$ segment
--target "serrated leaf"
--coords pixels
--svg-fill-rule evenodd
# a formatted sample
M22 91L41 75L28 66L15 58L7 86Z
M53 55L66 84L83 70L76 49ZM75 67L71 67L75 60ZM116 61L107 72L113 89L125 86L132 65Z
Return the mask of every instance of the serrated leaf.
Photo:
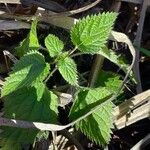
M107 13L98 14L98 15L87 16L87 17L80 20L75 25L71 30L71 38L74 45L77 46L80 51L84 53L89 53L93 54L99 51L106 43L113 25L115 20L117 16L117 13L111 13L107 12Z
M28 88L26 87L19 89L5 97L4 106L4 116L7 118L12 118L21 120L34 121L48 123L57 123L57 105L58 107L57 100L57 96L55 95L51 92L45 87L41 86L41 88L44 88L42 97L38 102L37 97L40 97L37 92L35 87L30 87ZM0 144L4 147L6 146L10 148L10 150L12 145L10 145L10 144L15 142L21 145L26 144L33 143L34 140L39 131L38 130L26 129L7 127L2 127L3 132L0 136L2 140L1 140Z
M83 133L90 139L97 144L104 146L109 143L111 136L111 132L112 134L111 128L113 128L112 111L114 110L112 108L113 104L111 103L107 103L109 104L106 104L99 109L99 111L97 111L85 119L79 122L76 126L77 130L79 128L81 131Z
M96 82L95 83L95 87L105 87L110 91L114 93L116 93L122 82L122 80L121 80L119 75L112 72L108 72L108 71L101 70L101 71L98 77ZM113 100L113 102L116 106L117 105L124 101L125 97L125 94L122 89L116 99Z
M109 102L109 103L99 106L101 107L89 116L84 119L75 125L78 128L90 139L98 144L103 145L103 146L107 143L109 142L111 134L112 122L112 103ZM71 109L70 116L71 119L74 120L78 118L88 112L94 107L101 104L102 103L108 99L112 94L107 88L97 88L93 89L85 90L80 90L77 94L75 98L75 101Z
M10 75L6 80L2 90L2 96L5 96L10 93L14 91L18 88L20 88L24 86L29 86L34 84L38 81L43 81L48 74L50 69L49 64L46 63L44 59L43 55L38 52L35 52L33 51L25 55L16 63L12 69L13 70L10 74Z
M45 85L41 82L36 82L34 85L35 89L36 87L37 97L37 101L40 101L42 97L45 90Z
M108 49L105 45L104 47L100 49L97 53L98 54L102 55L103 56L118 66L126 73L128 71L129 67L129 66L124 60L124 58L118 55L113 51L110 49ZM130 77L133 81L135 81L134 78L133 73L131 70Z
M36 18L35 20L32 21L34 22L32 22L30 31L26 38L24 39L16 49L17 55L21 57L22 56L28 52L32 51L33 50L38 50L39 48L39 43L38 41L36 27L37 29L37 22L38 22Z
M51 34L49 34L45 39L45 45L48 50L49 53L51 57L54 57L60 54L64 47L64 45L62 41L60 40L59 39L59 38Z
M77 72L77 68L75 63L74 60L69 57L67 57L59 59L57 64L59 72L60 72L63 77L69 84L74 85L78 85L78 80L77 82L78 77Z
M120 86L122 82L122 80L121 80L119 75L112 72L108 72L107 70L107 72L103 70L102 69L98 77L96 83L95 81L95 86L98 87L100 86L105 87L109 90L115 93L118 89Z

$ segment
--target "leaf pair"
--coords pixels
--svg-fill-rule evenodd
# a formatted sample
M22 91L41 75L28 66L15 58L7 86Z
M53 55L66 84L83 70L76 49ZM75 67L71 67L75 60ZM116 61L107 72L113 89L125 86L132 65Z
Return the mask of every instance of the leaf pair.
M99 15L97 15L89 16L81 20L72 28L71 33L71 39L74 45L83 53L95 54L96 53L106 44L108 38L114 22L116 18L117 14L115 13L103 13ZM67 57L62 59L58 60L57 66L64 79L72 85L76 85L78 84L77 79L78 79L76 63L75 65L74 61L69 56L65 56ZM45 40L45 44L51 57L55 57L59 55L63 55L62 51L64 47L63 42L60 40L55 36L51 34L47 36Z
M51 34L50 34L46 37L45 42L45 44L51 57L59 57L56 63L57 63L57 66L59 71L63 77L69 84L74 85L78 85L78 80L77 82L78 77L77 72L77 67L73 59L69 57L68 53L63 53L62 51L64 48L63 42L62 41L58 39L59 38Z

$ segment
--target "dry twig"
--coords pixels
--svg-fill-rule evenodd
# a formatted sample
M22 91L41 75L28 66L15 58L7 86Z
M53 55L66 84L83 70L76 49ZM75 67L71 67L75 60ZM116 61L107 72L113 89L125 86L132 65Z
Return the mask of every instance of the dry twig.
M0 20L0 31L9 30L24 29L29 29L30 28L30 24L24 22L11 20L12 21L8 20Z

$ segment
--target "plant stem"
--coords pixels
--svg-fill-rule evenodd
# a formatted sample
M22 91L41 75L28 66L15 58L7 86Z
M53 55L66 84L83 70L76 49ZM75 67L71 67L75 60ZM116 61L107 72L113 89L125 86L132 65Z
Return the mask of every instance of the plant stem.
M46 83L50 78L57 70L57 68L56 66L53 70L48 76L45 80L44 83Z
M41 46L40 45L40 49L45 50L43 51L48 51L45 47Z
M74 49L69 51L68 55L70 55L76 51L78 47L76 45Z
M57 67L54 68L54 69L48 76L45 80L44 83L46 83L50 78L57 70ZM68 56L72 54L78 47L76 46L74 49L69 51ZM44 47L43 49L45 49ZM55 61L55 63L56 63L56 62Z
M92 67L89 79L89 85L90 87L94 87L96 81L98 77L98 75L99 75L103 65L104 59L104 57L102 55L98 54L97 54L92 66Z
M70 56L72 57L76 57L84 54L80 53L76 53Z

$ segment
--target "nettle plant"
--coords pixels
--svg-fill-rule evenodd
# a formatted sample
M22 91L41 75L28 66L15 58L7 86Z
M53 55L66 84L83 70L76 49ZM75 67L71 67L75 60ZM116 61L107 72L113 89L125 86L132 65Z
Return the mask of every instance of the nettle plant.
M77 66L72 57L71 57L74 52L78 50L82 54L100 54L123 69L125 72L128 68L128 65L123 62L120 56L118 56L111 50L106 47L106 43L117 15L116 13L103 13L96 15L88 16L80 20L72 28L70 34L71 40L75 47L73 50L65 51L63 42L59 38L54 35L50 34L45 38L45 45L49 55L54 61L55 67L51 70L51 64L45 61L44 55L39 51L40 47L36 32L37 20L32 21L31 29L26 39L25 38L16 49L20 59L14 65L8 77L7 77L1 93L4 100L4 117L14 119L58 124L57 116L58 114L58 97L54 94L53 90L49 90L45 83L51 78L56 70L58 70L62 76L68 83L76 88L76 92L74 96L74 101L71 109L69 115L70 120L74 120L90 111L91 108L105 101L113 95L117 90L121 82L121 81L118 75L102 71L97 83L96 88L82 87L78 82L78 75ZM108 102L102 107L75 125L77 129L79 129L90 139L96 143L104 146L109 142L111 135L111 128L113 127L112 114L112 110L113 106L112 102ZM16 149L20 149L24 144L33 143L40 131L31 129L25 129L9 127L2 127L3 133L0 135L1 139L0 144L4 150Z

